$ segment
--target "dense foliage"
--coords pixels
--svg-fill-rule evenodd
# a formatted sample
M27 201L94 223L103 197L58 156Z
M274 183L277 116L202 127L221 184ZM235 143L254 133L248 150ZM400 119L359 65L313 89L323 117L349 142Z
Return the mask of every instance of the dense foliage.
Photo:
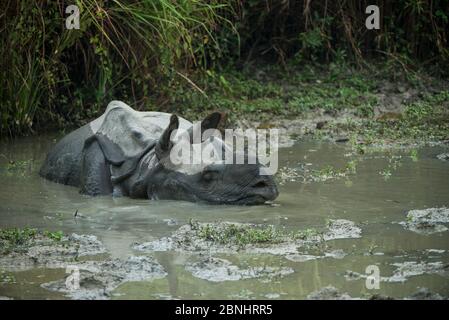
M172 105L173 94L191 94L178 88L185 85L190 90L207 97L194 78L202 73L206 79L213 78L226 89L227 81L221 74L225 69L243 67L262 60L285 67L289 61L304 63L347 61L361 68L369 67L365 60L380 56L396 62L405 70L411 70L418 64L447 67L449 59L449 0L352 1L234 0L99 0L56 1L43 0L7 0L2 5L0 16L1 40L1 57L0 97L1 101L0 132L3 137L55 127L60 128L69 125L79 125L101 113L111 99L122 99L137 109L182 110L183 105ZM367 30L365 26L365 7L376 3L381 9L381 30ZM79 30L65 29L66 7L76 3L81 13ZM197 105L198 111L205 106Z

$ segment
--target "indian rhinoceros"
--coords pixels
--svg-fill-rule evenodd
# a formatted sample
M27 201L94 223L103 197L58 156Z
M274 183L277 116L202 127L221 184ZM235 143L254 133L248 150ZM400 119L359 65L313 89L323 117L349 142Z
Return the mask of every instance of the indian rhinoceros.
M78 187L81 193L92 195L128 196L132 198L167 199L205 202L219 204L232 204L247 205L260 204L278 197L278 191L272 175L261 175L259 163L230 164L220 159L211 163L189 164L173 164L169 155L172 148L177 144L171 137L174 130L181 129L191 133L195 127L193 123L175 115L159 112L142 112L136 111L121 101L112 101L102 116L65 136L51 149L40 171L42 177L55 182ZM217 128L223 117L222 113L214 112L199 123L201 132ZM206 139L202 144L213 144L214 148L225 148L225 143L219 139Z

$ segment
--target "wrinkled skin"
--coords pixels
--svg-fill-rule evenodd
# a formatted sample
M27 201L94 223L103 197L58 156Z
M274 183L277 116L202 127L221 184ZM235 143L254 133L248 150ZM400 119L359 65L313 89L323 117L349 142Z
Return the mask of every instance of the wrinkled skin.
M186 120L170 114L155 112L137 112L122 102L114 101L109 104L105 114L99 118L67 135L53 147L40 171L40 175L52 181L78 187L83 194L100 195L128 196L133 198L166 199L223 204L252 205L261 204L278 196L277 188L272 176L260 175L260 164L224 164L223 157L195 165L185 164L173 165L170 156L172 148L182 141L192 147L192 132L199 129L202 133L210 129L216 129L224 116L220 113L214 113L205 118L198 128ZM208 137L201 141L202 146L212 144L213 148L225 150L226 146L220 138ZM180 128L185 131L190 140L172 139Z
M148 184L148 194L149 198L158 199L172 199L192 201L201 201L213 203L233 204L242 205L261 204L269 200L274 200L278 194L276 186L272 178L268 176L259 176L259 165L220 164L206 167L202 172L192 175L188 175L173 171L167 171L162 168L154 174Z

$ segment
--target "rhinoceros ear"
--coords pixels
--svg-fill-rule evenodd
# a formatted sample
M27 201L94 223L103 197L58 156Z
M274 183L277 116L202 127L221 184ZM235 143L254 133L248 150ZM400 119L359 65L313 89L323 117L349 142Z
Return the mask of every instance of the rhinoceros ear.
M178 129L179 125L179 120L177 116L173 114L170 118L170 122L168 126L164 131L160 137L156 145L155 151L158 158L158 159L162 159L167 152L169 152L173 144L172 143L170 139L171 135L174 130Z
M201 130L202 134L205 130L212 129L217 129L221 122L224 121L225 117L225 113L219 112L214 112L210 114L201 122Z
M193 143L193 134L194 130L196 130L200 129L201 131L201 136L203 141L207 139L209 137L203 137L203 133L207 130L212 129L220 129L220 127L223 126L223 122L224 124L226 118L226 114L222 112L214 112L205 117L201 122L200 128L199 129L198 125L194 125L188 130L189 136L190 134L191 143Z
M106 136L100 133L98 133L93 136L85 141L85 147L86 151L90 144L96 141L100 147L101 150L106 161L115 166L114 171L112 176L111 174L111 181L115 183L119 182L128 177L133 173L137 166L141 158L149 151L154 147L156 142L154 140L146 141L146 145L133 156L126 156L118 145L112 141Z
M117 166L121 165L125 162L126 158L124 154L118 145L112 142L105 134L97 133L85 142L90 144L90 140L97 140L106 159L110 163Z

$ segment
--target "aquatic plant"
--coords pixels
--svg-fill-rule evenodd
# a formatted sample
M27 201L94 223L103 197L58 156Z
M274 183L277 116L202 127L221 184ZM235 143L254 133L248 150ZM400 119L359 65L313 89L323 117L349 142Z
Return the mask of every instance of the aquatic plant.
M280 230L272 225L240 224L234 223L199 223L194 221L190 221L190 226L196 237L200 239L221 245L235 245L242 248L248 245L268 245L297 240L312 241L317 245L323 241L323 231L315 228L308 228L304 230Z
M45 236L52 240L57 241L61 241L64 235L65 234L61 231L53 231L55 232L48 231L44 231L43 234Z
M274 243L282 241L281 235L276 229L271 226L256 226L232 224L232 223L220 225L206 224L201 224L201 225L191 222L192 229L196 230L196 233L199 238L221 244L236 244L234 245L244 246L248 244L267 243Z
M26 228L16 228L4 229L0 229L0 241L4 242L8 242L10 244L15 246L24 244L29 240L35 237L38 233L37 229L25 227Z
M28 246L33 240L40 239L48 239L54 241L60 242L64 235L62 231L57 231L55 232L46 230L42 231L35 228L23 227L25 228L6 228L0 229L0 254L7 254L12 251L19 250L24 247Z

